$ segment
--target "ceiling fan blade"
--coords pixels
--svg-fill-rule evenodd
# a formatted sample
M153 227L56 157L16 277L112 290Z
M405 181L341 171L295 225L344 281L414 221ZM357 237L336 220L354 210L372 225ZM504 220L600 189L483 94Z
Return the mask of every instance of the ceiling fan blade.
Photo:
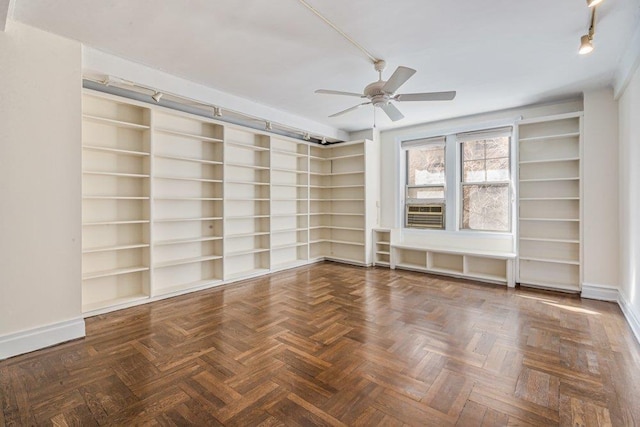
M393 122L400 120L404 118L404 115L392 104L390 103L385 105L381 106L381 108Z
M364 95L350 92L331 90L320 89L315 91L315 93L321 94L342 95L349 96L353 96L362 98L365 97Z
M349 108L345 110L339 112L329 116L330 117L334 117L342 115L357 109L365 105L371 104L371 102L367 102Z
M385 84L382 88L382 92L393 93L409 79L412 75L416 73L416 70L403 66L399 66Z
M446 101L453 100L456 95L456 91L448 91L444 92L417 93L405 94L399 94L394 97L395 100L403 102L410 101Z

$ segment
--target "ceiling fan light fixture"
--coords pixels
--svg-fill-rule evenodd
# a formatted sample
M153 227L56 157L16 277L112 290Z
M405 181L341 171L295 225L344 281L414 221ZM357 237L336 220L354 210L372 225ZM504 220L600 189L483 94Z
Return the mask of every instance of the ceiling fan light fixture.
M581 38L581 42L579 50L579 54L581 55L585 55L591 53L594 49L594 47L592 41L592 37L588 35L583 35Z
M587 0L587 6L591 8L592 7L594 7L601 3L604 0Z

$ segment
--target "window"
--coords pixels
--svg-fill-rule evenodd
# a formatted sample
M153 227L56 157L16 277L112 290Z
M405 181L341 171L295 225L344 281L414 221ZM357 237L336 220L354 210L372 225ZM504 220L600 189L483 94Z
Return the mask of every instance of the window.
M461 229L489 231L511 231L510 212L510 137L511 129L461 135L456 136L461 145Z
M444 206L446 195L446 173L445 141L444 137L419 140L405 141L402 146L406 151L405 210L405 226L415 228L444 228Z
M495 232L511 232L512 202L511 191L511 141L512 127L458 134L452 134L440 137L403 141L401 145L405 162L403 182L404 186L404 227L409 228L422 228ZM459 188L451 193L450 188Z

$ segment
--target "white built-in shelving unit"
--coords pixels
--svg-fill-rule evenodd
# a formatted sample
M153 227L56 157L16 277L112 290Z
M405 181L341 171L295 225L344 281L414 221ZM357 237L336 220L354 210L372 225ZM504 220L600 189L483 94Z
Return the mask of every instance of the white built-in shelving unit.
M368 179L377 180L377 166L369 140L323 146L115 96L87 90L83 97L83 311L87 316L326 259L362 265L371 264L371 230L375 221L376 183L368 188Z
M519 158L518 199L519 209L517 281L523 285L577 292L581 290L581 144L582 113L575 113L522 121L518 126L519 143L518 152Z
M377 228L373 230L373 238L372 242L373 252L373 264L377 266L383 266L388 267L390 266L391 246L391 230L389 229Z
M151 172L150 151L150 111L142 107L100 98L86 97L84 101L82 126L83 130L82 148L83 153L82 218L83 223L82 268L83 307L85 311L98 310L113 304L122 304L148 299L150 295L150 176Z

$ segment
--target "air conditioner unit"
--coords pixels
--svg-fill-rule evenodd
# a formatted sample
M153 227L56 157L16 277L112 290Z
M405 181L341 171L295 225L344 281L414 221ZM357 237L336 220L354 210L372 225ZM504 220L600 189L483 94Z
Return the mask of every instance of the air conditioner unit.
M445 229L445 208L444 204L407 204L406 211L406 219L405 226L409 228L436 229Z

